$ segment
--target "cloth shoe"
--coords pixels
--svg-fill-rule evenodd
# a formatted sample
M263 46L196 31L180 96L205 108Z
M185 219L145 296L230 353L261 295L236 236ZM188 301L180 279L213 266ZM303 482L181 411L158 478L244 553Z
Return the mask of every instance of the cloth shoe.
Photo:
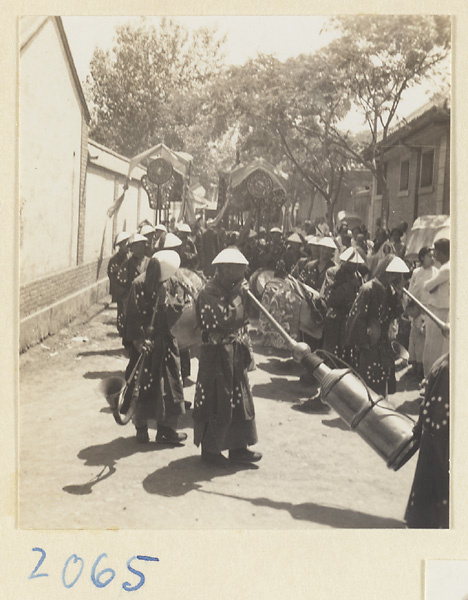
M229 450L229 459L231 462L242 463L252 463L260 461L262 457L262 453L252 451L247 448L241 448L237 449Z
M172 429L167 427L158 427L156 436L155 441L160 444L177 445L181 445L187 438L187 433L179 433Z

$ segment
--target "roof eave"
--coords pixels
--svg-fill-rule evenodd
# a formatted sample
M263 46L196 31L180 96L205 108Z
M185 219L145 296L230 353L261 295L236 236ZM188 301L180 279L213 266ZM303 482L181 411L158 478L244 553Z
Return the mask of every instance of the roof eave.
M91 117L84 94L82 86L80 81L71 50L69 45L67 36L64 28L62 20L60 16L55 16L54 18L57 24L68 60L69 62L72 75L75 84L81 101L84 112L84 115L87 122L89 124Z

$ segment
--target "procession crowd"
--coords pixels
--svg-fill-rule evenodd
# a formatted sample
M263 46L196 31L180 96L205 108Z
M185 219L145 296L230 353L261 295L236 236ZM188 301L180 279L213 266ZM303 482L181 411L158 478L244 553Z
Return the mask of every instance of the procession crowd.
M114 241L118 251L109 262L110 293L118 308L117 328L130 358L125 375L129 382L120 412L127 412L133 395L139 395L133 420L138 443L149 442L148 422L152 419L157 423L156 443L176 445L184 442L188 435L177 431L178 417L187 410L183 388L190 374L190 347L185 347L172 331L184 311L192 310L201 336L198 352L199 363L193 411L195 445L201 446L201 460L222 468L234 462L251 463L261 460L261 454L248 448L257 442L254 404L247 373L255 366L248 326L253 307L250 290L294 338L307 343L313 351L322 351L335 366L345 361L373 391L384 397L396 391L394 342L398 340L408 351L412 375L425 392L415 433L420 439L421 450L406 517L410 527L448 527L448 369L450 240L438 239L432 247L420 248L417 261L406 260L405 223L388 232L378 221L373 241L366 227L358 224L350 230L346 221L342 221L333 236L323 219L304 224L304 230L283 233L279 227L251 229L249 221L238 231L226 231L218 222L198 220L193 229L186 223L153 225L144 221L133 235L122 231ZM305 304L312 327L293 330L292 321L296 320L299 296L302 308ZM276 345L267 324L259 319L264 344ZM444 325L437 325L420 306L425 305ZM257 286L259 273L267 274Z

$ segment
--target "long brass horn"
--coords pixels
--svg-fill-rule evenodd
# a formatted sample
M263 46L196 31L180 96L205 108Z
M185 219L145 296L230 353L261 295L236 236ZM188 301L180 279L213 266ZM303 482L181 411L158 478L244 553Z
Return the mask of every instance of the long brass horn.
M334 409L350 428L358 434L386 463L388 467L396 471L404 465L418 449L419 441L413 433L415 422L406 415L398 413L386 400L368 387L359 375L351 369L331 369L317 353L312 352L308 344L296 342L263 306L249 290L248 296L286 341L291 350L294 359L304 365L320 384L322 401Z

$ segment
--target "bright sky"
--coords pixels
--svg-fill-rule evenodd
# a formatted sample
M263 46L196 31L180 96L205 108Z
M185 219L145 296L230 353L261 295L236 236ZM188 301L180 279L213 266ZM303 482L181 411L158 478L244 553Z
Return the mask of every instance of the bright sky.
M227 38L225 47L226 61L232 64L243 64L248 58L253 57L259 52L266 54L273 54L281 60L304 53L311 53L330 42L334 35L332 31L321 31L328 21L328 17L306 16L193 16L191 17L170 17L190 28L216 25L219 32ZM89 69L89 63L96 46L109 50L113 45L115 26L129 22L138 21L140 17L83 16L78 17L62 17L76 66L81 80L85 79ZM428 101L424 90L411 89L407 92L400 106L399 115L404 118ZM342 125L356 132L365 128L361 119L351 113ZM148 21L158 21L159 17L147 17Z
M218 16L207 17L170 17L190 28L215 25L221 34L225 34L227 38L225 49L227 61L233 64L243 64L249 57L253 57L259 52L276 55L281 60L289 57L312 52L329 42L332 38L332 32L319 33L327 21L327 17L263 16ZM132 21L138 22L139 17L62 17L80 78L84 78L88 70L90 59L96 45L106 48L112 47L115 26ZM159 17L147 17L148 22L157 21Z

